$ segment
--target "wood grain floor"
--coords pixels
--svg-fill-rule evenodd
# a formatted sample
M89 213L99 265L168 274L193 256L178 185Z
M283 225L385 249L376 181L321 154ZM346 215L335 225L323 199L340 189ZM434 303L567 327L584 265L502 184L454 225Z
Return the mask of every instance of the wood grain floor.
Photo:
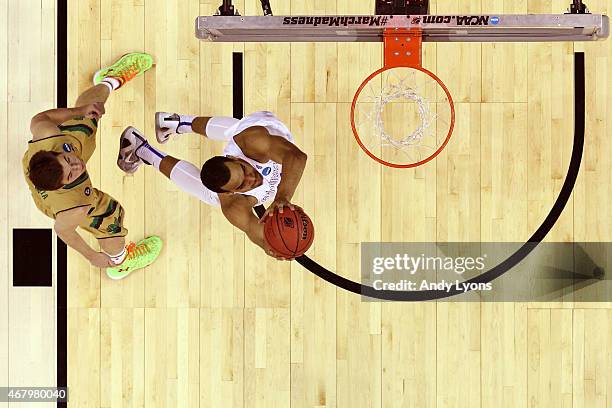
M612 408L612 303L368 303L313 276L296 263L280 263L267 257L224 219L220 211L187 196L151 167L126 177L115 165L119 134L128 125L139 127L154 141L154 112L167 111L206 115L232 115L232 52L244 52L245 112L272 110L287 124L310 159L294 199L315 221L318 234L310 255L326 267L350 279L360 280L359 244L366 241L525 241L541 223L558 195L568 167L573 137L573 51L585 50L587 75L587 133L581 171L571 199L547 241L612 241L612 93L612 40L597 43L479 44L425 44L423 65L441 76L456 100L457 122L452 141L434 163L414 170L389 170L372 161L356 145L349 124L350 102L359 83L382 64L382 45L365 43L225 44L199 42L194 35L194 17L212 14L221 0L69 0L69 102L90 85L92 73L128 51L143 50L155 56L156 68L111 96L100 129L97 150L87 167L95 183L123 203L132 240L154 233L165 239L165 250L157 263L121 282L112 282L71 250L69 254L68 375L72 407L405 407ZM16 190L15 200L0 200L0 223L6 232L16 226L49 226L30 201L17 164L28 140L27 125L32 113L52 106L54 86L49 69L40 69L36 61L53 61L53 2L0 0L0 26L12 34L0 42L0 117L0 156L9 158L0 165L0 190L4 197ZM567 0L432 0L432 13L559 13L567 9ZM372 0L295 0L271 3L275 14L372 14ZM161 147L170 154L200 164L223 146L189 135ZM0 298L13 302L40 302L34 294L25 298L4 284L0 282ZM242 15L262 14L258 0L235 1ZM606 0L589 0L593 13L612 14ZM0 236L0 262L8 267L8 238ZM19 44L27 41L40 47L23 55ZM0 383L14 371L24 370L12 366L0 372ZM0 336L2 354L8 349L7 335Z

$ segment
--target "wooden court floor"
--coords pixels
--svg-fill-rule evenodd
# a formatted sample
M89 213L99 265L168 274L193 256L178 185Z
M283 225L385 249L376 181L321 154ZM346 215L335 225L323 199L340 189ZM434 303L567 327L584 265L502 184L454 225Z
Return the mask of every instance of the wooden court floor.
M68 296L68 382L72 407L398 407L612 408L612 303L368 303L317 278L296 263L277 262L262 253L226 221L220 212L187 196L151 167L127 177L115 166L119 135L128 124L138 127L154 140L154 112L173 111L211 116L232 114L232 52L244 54L244 111L272 110L287 124L310 160L294 199L315 221L317 236L309 255L326 267L350 279L359 280L361 241L525 241L541 223L558 195L568 167L573 137L573 51L585 51L587 75L587 125L585 150L575 192L547 241L612 241L612 40L597 43L479 44L426 44L423 65L438 74L449 88L456 102L457 120L453 139L436 161L415 170L389 170L372 161L356 146L349 124L350 102L360 81L382 64L381 44L339 43L220 44L199 42L194 36L194 17L212 14L221 0L70 0L68 17L69 103L90 85L93 72L127 52L141 49L155 56L156 67L110 97L98 136L98 148L88 167L94 183L123 203L132 240L155 233L165 239L165 251L155 264L121 282L112 282L73 251L69 251ZM7 232L14 226L50 226L30 201L18 165L27 140L29 118L53 102L53 43L54 2L0 0L1 27L14 33L0 45L0 131L3 135L0 153L6 159L0 169L4 199L0 200L0 221ZM432 14L528 13L563 13L568 0L432 0ZM274 14L372 14L372 0L271 0ZM223 147L189 134L160 148L199 165ZM235 1L242 15L262 14L258 0ZM594 13L611 14L610 4L604 0L586 2ZM1 262L8 260L8 239L2 236ZM0 284L0 293L11 293L5 281ZM19 42L40 46L21 50Z

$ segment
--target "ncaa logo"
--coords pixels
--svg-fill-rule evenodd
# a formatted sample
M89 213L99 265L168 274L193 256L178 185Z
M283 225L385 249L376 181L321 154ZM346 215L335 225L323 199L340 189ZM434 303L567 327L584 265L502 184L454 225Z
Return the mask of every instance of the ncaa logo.
M67 143L64 143L63 146L62 145L64 151L68 153L72 152L73 149L71 145Z
M269 175L272 170L271 171L271 167L267 167L263 169L262 174L265 176Z
M500 20L500 18L496 16L492 16L490 20L491 24L495 25L499 24Z

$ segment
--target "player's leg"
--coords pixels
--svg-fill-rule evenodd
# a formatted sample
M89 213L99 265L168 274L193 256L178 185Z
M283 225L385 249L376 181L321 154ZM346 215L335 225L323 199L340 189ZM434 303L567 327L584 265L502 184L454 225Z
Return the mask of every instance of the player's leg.
M156 112L156 134L157 140L161 143L167 142L172 135L178 135L186 133L198 133L212 140L227 141L231 138L231 135L227 135L225 131L229 128L236 124L239 120L234 118L221 116L207 117L202 117L164 112Z
M200 169L193 164L187 161L178 159L171 156L166 156L161 162L159 168L160 172L173 182L179 188L186 193L193 196L201 201L214 206L220 206L218 195L216 193L206 188L202 183L200 175Z
M103 252L107 254L116 265L121 264L125 259L126 254L125 247L125 238L128 231L123 225L125 211L117 200L102 191L97 190L98 197L95 208L91 210L87 217L80 226L92 234L98 241Z
M83 106L95 103L102 103L106 102L111 92L122 87L127 82L151 68L153 61L151 55L140 53L133 53L125 55L109 67L104 68L98 71L94 76L93 81L95 85L84 92L79 96L76 102L76 106ZM83 156L86 163L96 147L96 137L98 125L98 119L82 117L74 117L59 126L63 133L68 133L81 142Z
M218 206L219 202L217 194L204 187L200 178L200 169L191 163L186 161L177 159L150 145L143 134L133 127L128 127L122 134L120 142L120 151L117 163L120 168L128 173L134 173L140 165L144 164L151 165L167 177L173 182L183 191L208 204Z
M105 103L111 92L120 88L132 79L142 74L152 67L153 63L153 59L150 55L143 53L131 53L123 56L113 64L100 70L95 73L93 78L94 86L89 88L78 97L75 106L82 106L88 104L99 102Z
M90 104L97 103L105 103L109 96L111 91L110 88L102 84L100 84L89 88L80 95L77 99L75 106L78 107Z
M107 254L111 259L115 265L120 265L124 261L127 254L125 237L115 237L113 238L99 239L99 244L103 252Z
M136 244L131 242L126 246L125 238L128 231L123 225L125 212L121 204L104 192L100 191L97 205L81 226L96 237L102 250L109 256L116 267L107 268L106 273L112 279L123 279L133 271L150 265L158 256L161 251L162 243L160 238L156 236L147 237Z

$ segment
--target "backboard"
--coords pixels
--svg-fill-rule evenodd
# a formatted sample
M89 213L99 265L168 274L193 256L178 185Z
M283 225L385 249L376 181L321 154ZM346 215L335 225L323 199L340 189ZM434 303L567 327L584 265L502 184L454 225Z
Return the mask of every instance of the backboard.
M196 35L198 39L223 42L376 42L383 41L383 31L390 29L422 29L422 42L525 42L548 41L592 41L604 39L609 36L609 16L593 14L547 14L501 15L344 15L322 16L201 16L196 19Z
M425 164L436 158L448 143L454 130L455 112L452 96L442 80L422 66L422 42L512 42L593 41L606 39L609 35L609 18L604 15L588 14L580 0L574 0L573 14L482 15L431 15L427 14L295 16L248 16L232 15L232 9L224 15L198 17L196 21L196 37L203 40L225 42L384 42L383 66L365 79L356 91L351 107L350 118L353 133L361 149L373 159L386 166L396 168L410 168ZM408 5L419 5L426 12L427 0L404 1ZM223 0L226 10L231 4L231 0ZM391 2L377 1L377 5L395 4Z

